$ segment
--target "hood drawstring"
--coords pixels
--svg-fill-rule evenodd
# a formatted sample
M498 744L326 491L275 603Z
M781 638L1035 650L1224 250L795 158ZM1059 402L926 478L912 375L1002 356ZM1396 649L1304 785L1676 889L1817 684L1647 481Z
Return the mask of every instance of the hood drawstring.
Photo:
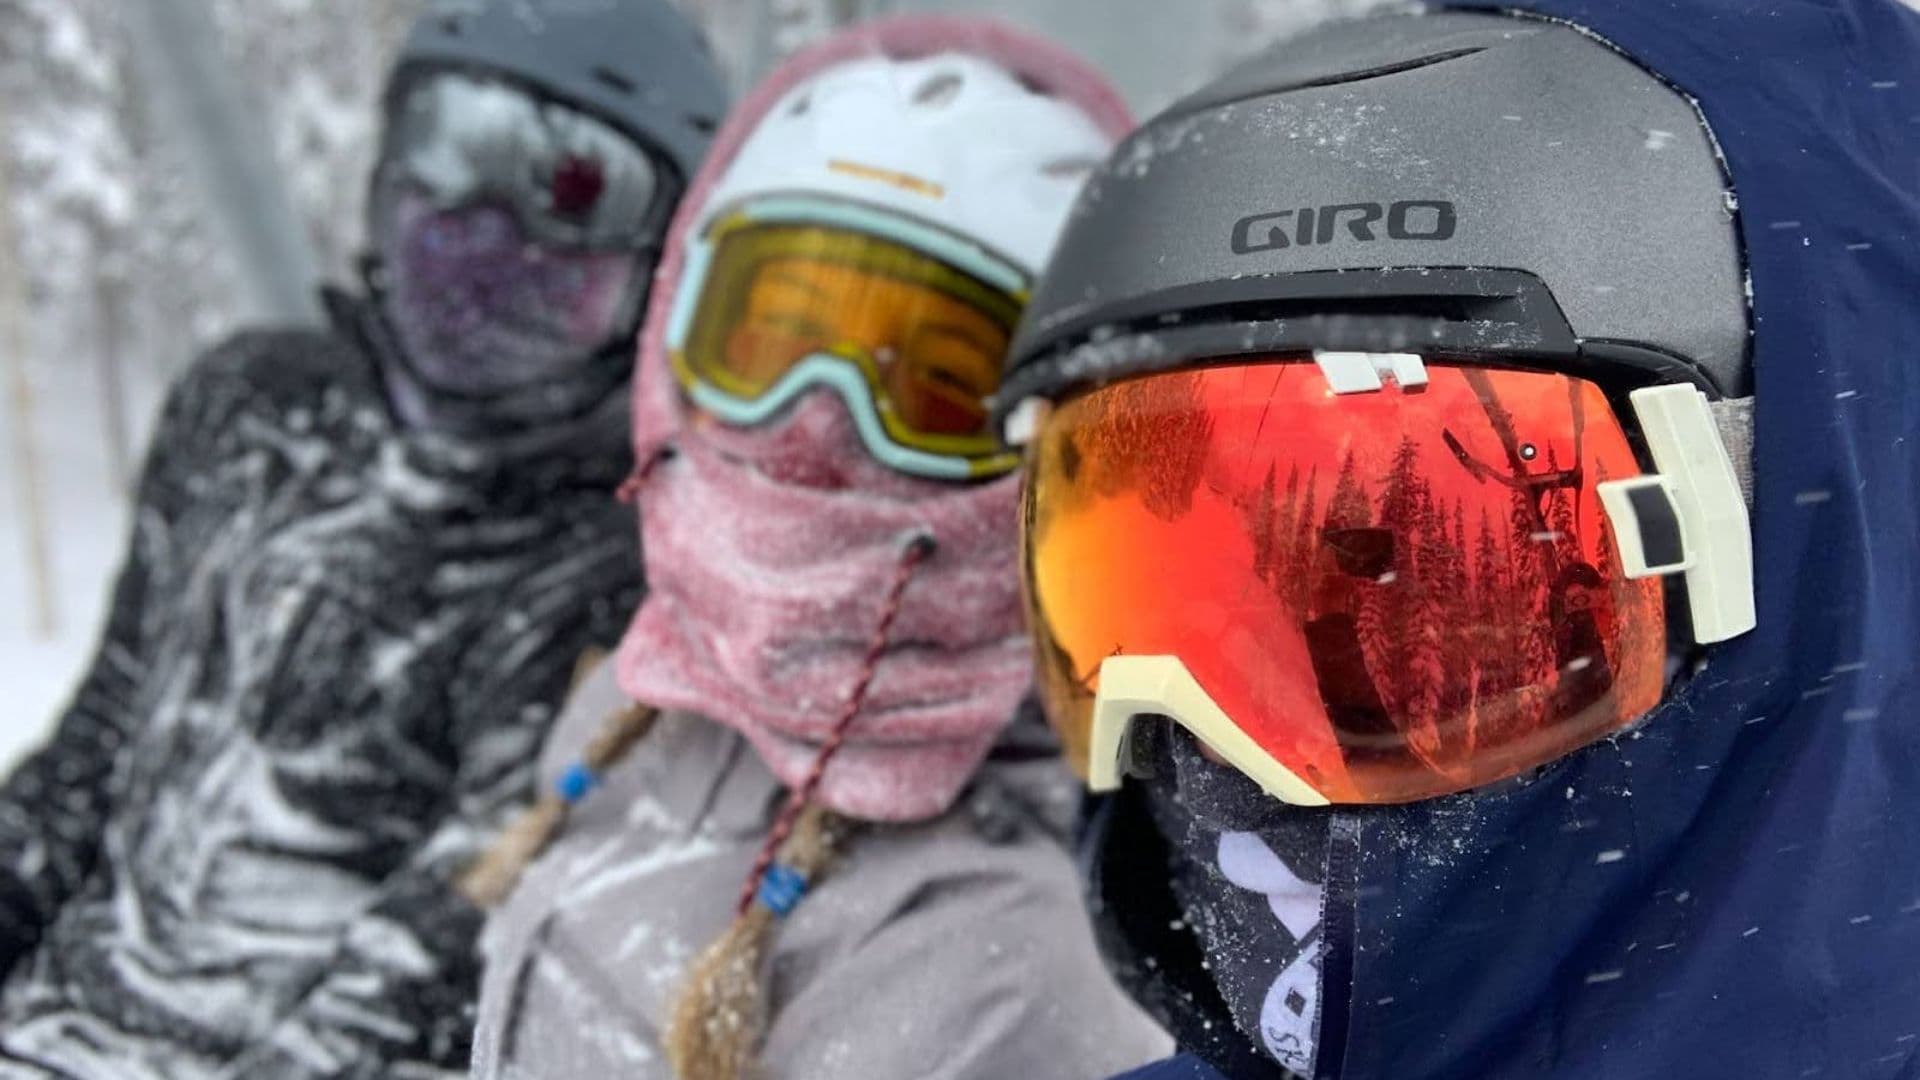
M891 626L898 614L905 589L918 565L930 556L936 544L930 535L921 532L910 540L904 552L850 694L800 785L794 788L772 828L736 903L736 916L745 914L755 897L764 887L764 880L773 869L780 869L774 861L804 807L810 804L829 764L839 751L863 703L886 646ZM802 892L806 883L798 884Z
M827 768L842 746L864 703L914 571L936 550L932 536L920 532L907 541L851 691L804 779L793 789L768 834L737 901L734 921L693 966L666 1033L666 1051L677 1075L688 1080L743 1080L754 1061L766 1020L761 965L776 920L789 914L831 863L850 824L812 800ZM560 831L570 809L597 788L606 769L621 759L651 730L659 711L635 702L610 716L585 750L460 880L459 889L478 906L491 909L509 895L524 871ZM672 454L657 454L622 486L623 497L644 484L654 465Z
M647 460L636 464L633 469L617 488L615 494L618 501L623 504L632 504L636 499L658 466L678 456L679 451L671 443L661 445Z
M850 824L812 800L826 770L842 746L865 700L913 573L936 549L932 536L920 532L908 540L851 692L803 780L794 787L769 833L737 899L734 919L726 931L703 953L690 972L666 1033L666 1052L677 1076L689 1080L742 1080L751 1070L767 1019L761 968L775 921L788 915L832 862Z

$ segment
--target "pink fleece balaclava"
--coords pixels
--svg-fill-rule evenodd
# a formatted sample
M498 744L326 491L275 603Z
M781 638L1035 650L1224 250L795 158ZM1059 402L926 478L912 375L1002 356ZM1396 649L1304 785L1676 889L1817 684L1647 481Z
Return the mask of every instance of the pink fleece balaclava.
M950 806L1030 687L1031 661L1018 594L1018 476L970 484L925 481L890 470L868 455L840 398L816 389L765 426L730 428L688 408L668 367L665 333L685 266L689 236L748 135L790 88L835 65L880 56L900 60L957 52L988 60L1043 92L1073 104L1115 141L1132 127L1126 108L1096 72L1055 46L988 19L917 16L885 20L845 32L793 58L753 92L725 125L673 222L641 342L634 411L636 459L644 464L637 493L650 593L621 644L616 660L619 683L631 697L655 706L693 711L742 732L776 775L791 786L800 782L859 680L866 650L913 537L931 537L935 550L911 570L882 654L844 745L828 767L815 798L834 811L870 821L912 821L935 816Z

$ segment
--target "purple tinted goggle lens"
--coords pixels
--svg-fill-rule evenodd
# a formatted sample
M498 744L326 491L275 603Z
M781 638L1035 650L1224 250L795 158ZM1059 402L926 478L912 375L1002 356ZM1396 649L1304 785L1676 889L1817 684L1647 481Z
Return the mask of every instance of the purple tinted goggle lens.
M512 84L453 73L434 73L412 82L385 138L386 176L424 194L437 208L448 209L486 201L510 208L532 240L555 246L596 250L634 249L654 246L661 224L664 185L657 164L642 146L598 119L563 105L541 99Z

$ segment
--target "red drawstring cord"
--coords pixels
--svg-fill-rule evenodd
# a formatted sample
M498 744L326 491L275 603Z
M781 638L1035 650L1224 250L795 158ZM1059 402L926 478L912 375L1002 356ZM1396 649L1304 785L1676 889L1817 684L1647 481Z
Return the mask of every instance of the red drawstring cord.
M621 504L631 504L638 496L643 486L647 483L656 467L675 456L677 452L670 446L663 446L644 462L637 464L616 490L615 497Z
M909 543L898 566L852 691L801 783L794 788L766 838L736 904L736 917L745 914L753 903L763 879L792 830L800 814L813 797L828 765L841 747L864 701L886 645L891 627L899 612L904 592L917 566L933 553L935 545L930 535L918 534Z

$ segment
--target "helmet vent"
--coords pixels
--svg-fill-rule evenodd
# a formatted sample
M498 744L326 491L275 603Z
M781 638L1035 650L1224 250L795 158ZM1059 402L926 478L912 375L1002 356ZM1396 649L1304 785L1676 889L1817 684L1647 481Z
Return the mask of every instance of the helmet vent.
M635 92L637 88L635 83L620 73L604 66L598 66L593 69L593 76L600 82L620 92L630 94Z
M439 21L442 31L451 36L460 36L464 31L464 20L455 14L442 17Z
M956 72L941 72L931 76L916 89L911 100L916 105L934 107L947 105L957 98L964 85L964 78Z
M1484 47L1472 46L1426 55L1355 71L1309 80L1286 86L1285 90L1296 90L1358 82L1407 72L1474 55L1484 51Z
M1041 174L1051 179L1070 179L1084 177L1088 175L1099 166L1101 160L1086 156L1071 156L1052 159L1042 166Z
M712 134L719 126L718 120L712 116L701 114L688 114L685 119L688 125L703 134Z
M788 108L786 113L791 117L797 117L805 115L809 111L811 104L811 93L800 93Z

